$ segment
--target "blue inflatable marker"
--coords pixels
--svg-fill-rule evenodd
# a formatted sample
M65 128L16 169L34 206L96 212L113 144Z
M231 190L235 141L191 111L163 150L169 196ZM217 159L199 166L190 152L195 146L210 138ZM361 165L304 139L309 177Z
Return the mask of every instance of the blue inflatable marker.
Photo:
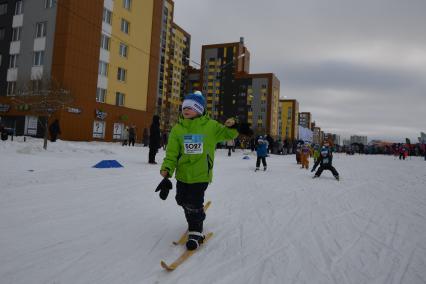
M93 168L121 168L123 167L118 161L114 160L102 160L102 161L96 164Z

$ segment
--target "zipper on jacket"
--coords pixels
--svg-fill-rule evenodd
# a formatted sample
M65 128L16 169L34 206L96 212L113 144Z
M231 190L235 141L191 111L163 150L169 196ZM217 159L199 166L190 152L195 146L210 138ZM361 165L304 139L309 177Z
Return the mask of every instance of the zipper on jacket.
M180 159L182 155L180 152L177 157L175 171L177 172L175 174L179 173L178 172L178 164Z
M210 174L210 170L211 170L213 166L213 162L212 159L211 159L209 154L208 153L206 159L207 159L208 175Z

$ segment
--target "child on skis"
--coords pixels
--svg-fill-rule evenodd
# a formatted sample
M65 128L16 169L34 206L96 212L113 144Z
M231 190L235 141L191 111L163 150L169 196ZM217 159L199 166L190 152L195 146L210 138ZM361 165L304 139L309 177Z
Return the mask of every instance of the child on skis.
M255 171L258 171L260 166L260 162L262 161L262 164L264 168L264 170L265 172L267 168L266 159L268 150L268 141L261 136L259 136L256 147L257 159L256 163L256 167Z
M231 118L225 121L224 126L216 121L209 118L205 111L205 100L201 92L197 91L186 96L182 104L182 115L179 119L178 123L172 128L170 133L165 157L160 172L161 176L164 178L155 191L160 191L160 197L165 200L172 185L169 179L174 173L177 181L176 186L176 198L177 204L183 207L188 226L188 239L186 244L187 250L193 250L197 249L204 239L203 230L203 222L206 216L203 207L205 191L212 180L212 170L214 161L215 147L218 142L234 139L238 136L235 120ZM242 126L239 131L243 133Z
M299 144L297 144L296 149L296 156L295 154L296 158L297 164L301 164L301 145Z
M302 145L300 155L301 153L301 165L302 163L301 169L305 168L308 169L309 169L309 159L312 152L311 153L311 149L309 145L305 143L305 144Z
M315 145L314 148L313 157L314 161L314 165L319 158L320 156L320 150L319 145Z
M324 145L321 149L320 156L318 160L316 162L311 171L313 173L319 164L320 166L315 174L313 178L317 178L321 175L324 170L330 170L335 178L339 181L339 174L336 169L332 166L332 160L333 156L331 151L325 146Z

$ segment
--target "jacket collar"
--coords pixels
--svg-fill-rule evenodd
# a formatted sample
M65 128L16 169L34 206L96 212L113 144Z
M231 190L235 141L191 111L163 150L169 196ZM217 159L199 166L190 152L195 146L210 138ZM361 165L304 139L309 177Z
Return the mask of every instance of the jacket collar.
M180 115L178 123L187 128L187 127L191 127L197 125L204 125L209 119L209 115L206 113L204 113L204 114L195 118L191 119L186 119L181 115Z

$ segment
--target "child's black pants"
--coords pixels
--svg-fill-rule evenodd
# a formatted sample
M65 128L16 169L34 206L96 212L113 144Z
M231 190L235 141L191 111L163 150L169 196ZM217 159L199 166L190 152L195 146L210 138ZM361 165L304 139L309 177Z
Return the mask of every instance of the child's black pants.
M326 170L330 170L332 172L333 176L339 176L339 174L336 169L332 166L320 166L316 172L315 175L319 177L325 169Z
M257 169L260 165L260 161L262 161L263 166L265 167L267 166L266 161L266 157L257 157L256 165Z
M203 230L203 222L206 216L203 208L204 200L204 193L208 186L208 183L196 183L190 184L177 181L176 188L176 198L177 204L183 207L185 214L186 219L188 223L188 230L202 232Z

